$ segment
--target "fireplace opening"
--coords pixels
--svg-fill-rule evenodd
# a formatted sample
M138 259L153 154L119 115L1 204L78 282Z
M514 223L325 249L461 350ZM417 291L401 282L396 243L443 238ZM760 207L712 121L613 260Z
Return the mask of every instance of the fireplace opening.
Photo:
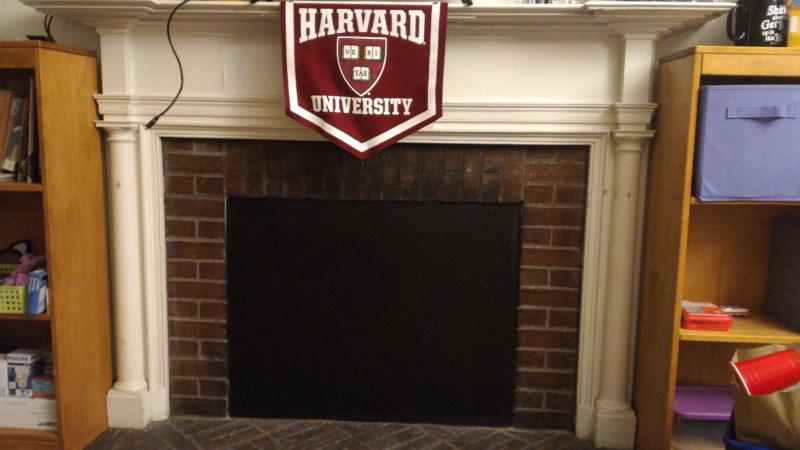
M522 203L506 203L358 201L228 197L226 207L229 413L238 417L309 418L493 425L511 425L514 411Z

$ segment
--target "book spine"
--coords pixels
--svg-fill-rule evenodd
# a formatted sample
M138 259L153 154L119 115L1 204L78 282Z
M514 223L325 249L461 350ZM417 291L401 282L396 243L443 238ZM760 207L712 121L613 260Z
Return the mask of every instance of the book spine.
M11 131L5 157L2 168L7 171L11 172L15 172L19 159L22 134L22 110L24 102L22 97L17 97L12 100L12 110L10 119Z
M18 161L18 169L16 179L19 182L27 182L28 174L28 161L27 154L29 135L30 98L25 98L23 103L22 118L22 136L20 146L20 155Z
M40 182L38 158L38 138L37 115L37 105L36 86L35 79L31 77L29 92L29 109L30 113L29 117L28 134L29 136L27 150L27 158L28 164L27 183Z

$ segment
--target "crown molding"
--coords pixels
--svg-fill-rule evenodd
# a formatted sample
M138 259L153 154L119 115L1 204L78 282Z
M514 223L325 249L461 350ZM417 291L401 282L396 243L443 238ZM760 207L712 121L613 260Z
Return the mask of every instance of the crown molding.
M504 34L509 31L546 32L606 33L647 35L658 36L684 27L703 22L728 11L736 3L722 2L660 2L638 1L601 1L591 0L581 4L476 4L468 7L458 2L450 2L448 21L450 30L457 33L468 31L488 35ZM20 0L38 11L60 17L66 17L89 25L101 31L143 31L163 28L166 18L179 1L175 0ZM269 24L277 25L279 14L278 2L262 2L252 5L245 0L222 1L211 0L188 3L174 19L174 28L179 31L195 31L240 33L245 30L257 31Z
M443 106L444 114L442 118L424 129L427 134L498 132L517 133L521 132L600 133L631 129L646 130L656 105L651 103L641 104L612 104L524 103L488 102L445 102ZM179 99L171 111L159 121L159 126L180 127L196 127L214 129L248 129L254 132L281 129L291 133L298 139L316 139L317 135L286 117L283 99L278 97L248 98L210 97L190 96ZM145 123L162 109L172 99L168 96L146 95L115 95L101 94L95 96L105 124L122 123Z

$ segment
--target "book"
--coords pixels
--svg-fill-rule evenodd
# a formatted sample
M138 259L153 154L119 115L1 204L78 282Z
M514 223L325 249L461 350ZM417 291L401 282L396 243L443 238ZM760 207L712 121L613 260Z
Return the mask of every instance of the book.
M11 111L9 122L10 128L8 141L5 153L5 158L3 162L2 169L6 171L12 172L16 171L20 156L23 125L23 119L22 111L24 104L24 97L13 97Z
M40 269L29 272L28 276L27 295L25 305L27 315L38 315L46 312L47 302L47 287L48 275L45 269Z
M20 153L17 172L16 173L16 182L27 182L28 172L28 162L27 153L29 134L29 126L30 114L29 107L30 103L29 98L25 98L23 103L22 118L22 136L20 146Z
M7 355L3 353L4 354L0 354L0 374L5 375L7 374ZM0 396L8 396L8 382L4 382L0 384Z
M28 130L27 153L27 164L28 168L26 181L29 183L40 182L40 168L38 150L37 104L36 89L35 79L31 78L29 84L29 113Z
M8 142L8 137L10 130L8 129L10 121L11 106L13 95L9 90L0 90L0 150L5 150Z

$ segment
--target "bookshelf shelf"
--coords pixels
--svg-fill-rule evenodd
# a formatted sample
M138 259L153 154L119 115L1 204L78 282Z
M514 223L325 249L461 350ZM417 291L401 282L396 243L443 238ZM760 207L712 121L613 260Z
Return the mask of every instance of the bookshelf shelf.
M53 448L57 447L59 440L59 436L57 431L21 429L17 428L0 428L0 441L10 443L14 443L20 446L19 448Z
M0 314L0 321L44 321L42 322L50 321L50 314L43 314L32 316L21 314Z
M696 197L691 197L691 205L696 206L796 206L800 205L800 202L791 202L769 201L725 201L705 202Z
M10 182L0 182L0 192L42 192L42 185L39 183L32 183Z
M690 330L680 329L680 341L763 344L778 343L784 344L800 342L800 333L789 328L762 315L759 314L747 317L735 317L731 329L724 332L716 331Z

